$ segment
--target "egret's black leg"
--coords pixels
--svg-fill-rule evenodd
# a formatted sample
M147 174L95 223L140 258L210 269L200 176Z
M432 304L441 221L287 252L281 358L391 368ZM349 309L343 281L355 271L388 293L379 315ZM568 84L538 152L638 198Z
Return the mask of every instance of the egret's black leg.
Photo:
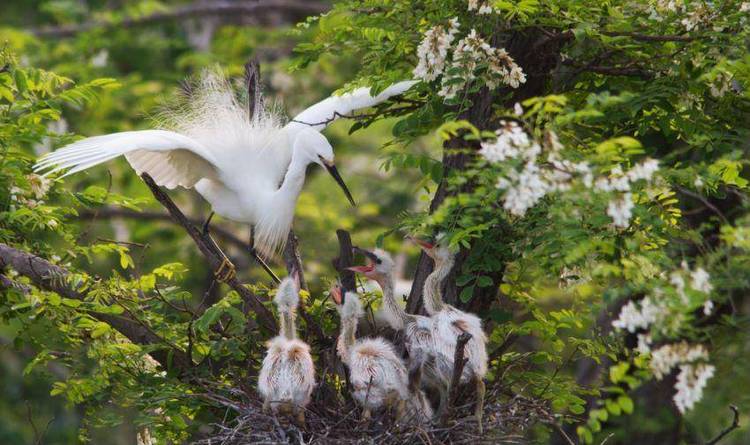
M211 212L208 217L204 223L202 227L202 231L204 235L208 235L209 231L209 227L211 220L216 212L211 211Z
M249 238L250 253L256 261L277 284L281 281L277 275L273 271L258 254L255 248L254 243L254 228L255 227L251 226L250 231L250 240Z

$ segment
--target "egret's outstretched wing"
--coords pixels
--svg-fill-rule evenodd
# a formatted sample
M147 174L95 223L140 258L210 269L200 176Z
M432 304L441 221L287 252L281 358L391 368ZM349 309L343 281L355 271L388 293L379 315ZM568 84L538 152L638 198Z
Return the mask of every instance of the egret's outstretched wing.
M63 170L68 170L63 177L86 169L123 155L138 174L148 173L157 184L171 189L179 185L189 188L202 178L217 179L217 170L215 158L206 147L193 139L175 132L160 130L144 130L115 133L83 139L46 155L35 165L34 171L47 175Z
M329 124L340 117L346 116L355 110L374 106L387 100L391 97L402 94L419 81L411 80L399 82L390 86L376 96L371 96L369 87L360 88L340 96L332 96L306 109L295 117L292 121L287 124L286 129L299 130L303 128L311 128L321 131Z

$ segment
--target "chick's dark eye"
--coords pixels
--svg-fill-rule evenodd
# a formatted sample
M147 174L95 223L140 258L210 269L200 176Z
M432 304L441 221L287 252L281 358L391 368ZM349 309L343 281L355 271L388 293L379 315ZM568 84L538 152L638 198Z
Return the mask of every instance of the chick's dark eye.
M382 260L380 259L376 259L376 263L379 264L383 263L382 262Z

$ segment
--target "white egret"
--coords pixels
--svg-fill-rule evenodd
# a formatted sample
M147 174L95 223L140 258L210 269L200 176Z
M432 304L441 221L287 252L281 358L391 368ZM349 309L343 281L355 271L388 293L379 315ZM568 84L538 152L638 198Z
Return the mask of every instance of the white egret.
M337 341L337 353L348 367L353 391L352 397L363 407L363 419L370 419L372 411L384 408L395 409L396 419L402 419L405 413L409 416L409 420L420 422L428 422L431 416L431 411L422 391L418 389L413 393L409 391L407 371L401 359L396 353L392 344L381 337L360 339L356 339L358 319L363 316L363 310L358 294L347 291L342 302L341 287L337 285L332 288L330 293L339 310L341 318L341 331Z
M456 344L458 336L464 332L472 335L465 347L467 362L463 370L459 383L466 383L473 380L476 386L477 398L475 413L480 433L482 432L482 422L484 406L485 389L484 378L488 370L488 356L486 348L487 338L483 330L481 319L474 314L463 311L443 301L441 288L442 282L448 275L455 262L455 255L449 247L412 238L435 263L434 271L425 280L423 291L423 301L426 312L430 315L433 323L432 335L435 347L436 370L446 388L450 385L453 373ZM442 414L446 407L446 401L441 391L441 406L439 410Z
M340 96L332 96L306 109L284 126L277 112L265 110L256 111L251 118L247 109L238 100L229 84L221 75L209 71L194 90L186 107L166 114L164 129L121 132L83 139L46 155L38 161L34 169L47 175L67 169L64 177L124 155L137 174L148 173L157 184L171 189L176 187L195 188L211 205L214 212L230 220L250 224L254 235L254 245L263 255L269 255L283 246L292 223L295 205L305 179L306 167L310 164L317 164L325 168L343 190L350 202L356 204L335 166L332 146L320 132L330 123L359 109L374 106L408 90L417 81L403 81L392 85L376 96L371 96L369 88L360 88Z
M305 419L304 409L309 403L315 383L315 371L309 345L296 337L295 314L299 301L299 282L296 276L293 278L288 277L281 281L274 299L281 321L279 335L270 340L267 345L268 349L258 379L258 390L264 400L263 408L264 412L272 411L276 413L293 414L302 425Z

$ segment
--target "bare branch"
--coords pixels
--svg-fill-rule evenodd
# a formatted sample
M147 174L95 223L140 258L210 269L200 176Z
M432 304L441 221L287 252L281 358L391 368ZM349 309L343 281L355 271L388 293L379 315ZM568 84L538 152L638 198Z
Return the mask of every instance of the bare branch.
M11 267L20 274L29 278L39 288L56 293L66 298L83 301L86 296L70 286L65 279L70 273L66 270L32 254L0 243L0 268ZM93 317L108 324L132 342L141 345L162 345L167 346L165 341L137 321L127 317L91 312ZM192 365L184 351L173 348L155 350L149 353L165 369L176 368L182 371L189 369ZM6 279L1 281L3 287L14 285L12 280ZM30 288L17 284L14 288L27 292Z
M708 445L715 445L730 433L739 427L739 412L738 408L734 405L730 405L730 409L732 410L733 414L733 419L732 424L725 429L721 432L714 438L705 443Z
M128 17L118 21L104 22L97 22L93 21L75 24L56 26L48 26L32 30L32 33L40 37L71 37L78 33L98 28L126 28L147 25L167 21L183 20L198 17L205 17L210 16L219 17L229 22L235 21L240 18L247 24L258 24L275 23L281 21L292 23L311 15L317 15L329 9L330 5L321 1L299 0L267 0L261 1L249 1L223 1L199 2L139 17Z
M463 332L458 336L454 356L454 366L450 384L447 405L443 415L442 423L445 423L452 415L453 408L458 398L461 377L463 373L463 370L468 359L464 357L465 353L465 346L472 337L472 335L466 332Z
M298 276L301 289L308 290L307 284L304 275L301 257L299 250L299 244L298 239L293 230L290 230L286 244L284 248L283 255L288 274L291 275L296 272ZM308 331L312 331L315 336L321 344L325 344L329 342L322 330L319 324L315 322L307 311L304 303L300 302L298 309L306 324Z
M332 264L339 274L342 286L343 292L356 290L356 284L354 272L347 269L349 267L353 265L353 255L351 238L349 233L343 229L339 229L336 231L340 247L339 256L332 261Z
M151 190L156 199L168 210L174 221L182 226L191 237L214 271L218 271L225 267L227 259L226 255L222 252L210 236L197 229L184 215L165 192L164 193L148 174L145 173L141 175L145 183ZM263 304L261 300L234 276L229 276L223 281L238 293L243 300L256 314L261 325L274 334L277 330L276 321L272 314Z

